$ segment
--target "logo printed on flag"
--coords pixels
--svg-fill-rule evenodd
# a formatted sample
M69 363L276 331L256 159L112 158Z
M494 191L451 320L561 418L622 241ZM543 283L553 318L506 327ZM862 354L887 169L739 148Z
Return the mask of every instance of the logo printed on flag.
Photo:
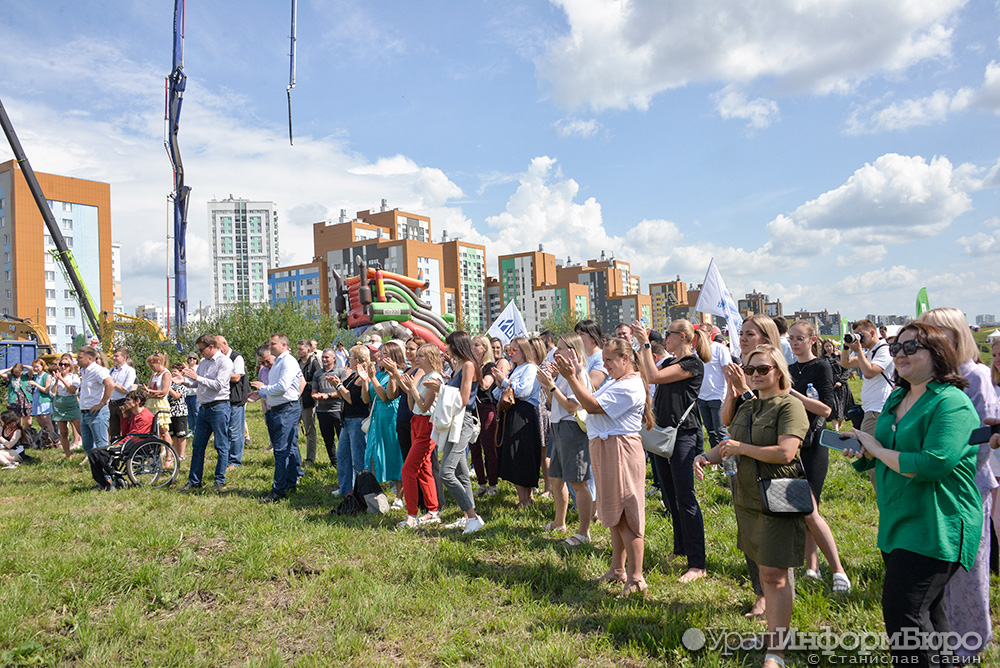
M522 317L513 299L507 305L504 310L488 330L487 334L492 337L501 340L504 345L509 344L512 339L520 336L527 337L528 333Z

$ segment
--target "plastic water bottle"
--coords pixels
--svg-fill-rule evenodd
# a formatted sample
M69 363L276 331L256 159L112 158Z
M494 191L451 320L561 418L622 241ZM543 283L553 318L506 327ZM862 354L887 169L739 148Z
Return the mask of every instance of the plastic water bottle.
M737 467L738 461L736 455L731 455L731 456L723 458L722 463L723 472L728 476L735 476L737 472Z
M818 391L815 388L812 383L808 383L805 394L809 399L816 400L818 401L819 399Z

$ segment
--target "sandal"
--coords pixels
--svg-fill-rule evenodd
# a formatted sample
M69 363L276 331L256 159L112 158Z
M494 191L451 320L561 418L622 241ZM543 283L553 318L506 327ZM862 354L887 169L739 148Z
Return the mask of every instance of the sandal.
M835 573L833 576L833 593L838 594L845 594L851 592L851 582L844 573Z
M565 544L572 547L576 547L581 545L590 543L590 537L583 534L578 533L568 538L564 542Z
M805 574L806 577L817 581L822 580L822 576L819 570L806 569Z
M421 525L438 524L441 522L440 517L438 511L431 511L426 514L418 519L418 521Z
M619 582L624 583L628 581L624 570L620 571L616 571L610 568L605 574L597 578L590 580L590 582L598 583L601 582Z
M407 516L407 518L396 525L398 529L416 529L419 525L419 520L414 516Z
M555 527L554 522L550 522L545 525L542 528L544 532L556 534L557 533L565 533L567 530L567 526L564 524Z

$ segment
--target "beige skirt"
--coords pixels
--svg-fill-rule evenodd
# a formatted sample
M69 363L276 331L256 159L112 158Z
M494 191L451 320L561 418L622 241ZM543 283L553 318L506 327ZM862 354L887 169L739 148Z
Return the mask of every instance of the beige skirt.
M645 521L644 502L646 464L645 455L639 434L611 436L607 439L594 438L590 440L590 451L597 493L597 514L602 524L607 527L616 526L622 519L639 538L644 536Z

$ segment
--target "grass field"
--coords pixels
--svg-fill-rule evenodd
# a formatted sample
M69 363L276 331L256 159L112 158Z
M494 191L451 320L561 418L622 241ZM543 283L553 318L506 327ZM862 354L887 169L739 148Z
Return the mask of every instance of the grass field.
M527 511L516 511L513 487L479 505L487 527L473 537L437 528L410 533L393 530L402 513L352 518L330 516L335 470L324 462L309 470L297 493L279 505L261 505L256 498L268 490L273 468L258 407L248 411L253 443L247 450L247 464L230 476L227 493L178 494L183 478L169 490L132 489L113 493L92 492L89 471L52 450L41 453L41 464L0 472L0 665L11 666L593 666L760 666L762 652L687 651L680 638L690 627L759 634L765 627L742 617L754 599L735 540L735 521L720 472L698 485L707 531L709 577L686 586L675 582L684 568L666 564L672 533L658 502L647 503L646 569L650 598L617 600L615 588L586 581L606 571L611 551L608 530L595 526L593 545L569 549L538 529L550 519L551 501L543 500ZM855 589L849 595L833 598L827 564L822 584L797 578L793 625L804 630L881 631L881 562L875 544L877 515L870 485L834 456L822 506ZM814 662L807 651L789 653L789 666L830 665L828 657ZM982 665L1000 665L1000 653L992 649ZM442 512L446 523L460 514L453 503ZM995 578L993 604L1000 604ZM215 464L211 449L207 469Z

